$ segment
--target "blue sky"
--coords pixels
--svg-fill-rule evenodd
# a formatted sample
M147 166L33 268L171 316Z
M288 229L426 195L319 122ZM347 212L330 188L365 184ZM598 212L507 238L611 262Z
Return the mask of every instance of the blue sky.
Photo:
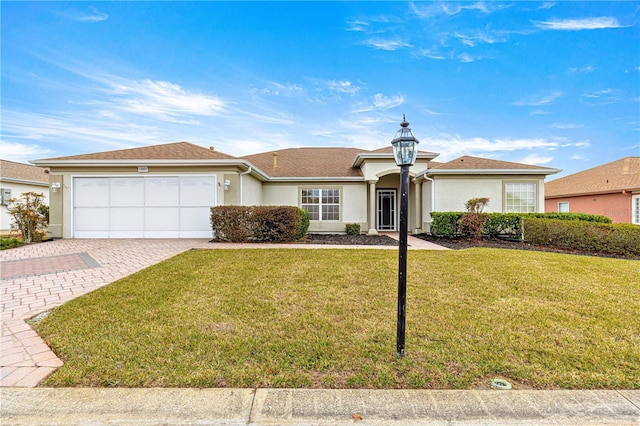
M436 161L447 161L464 154L562 168L564 175L631 155L640 156L640 2L119 2L0 2L1 6L1 158L24 162L36 159L150 145L185 140L237 156L299 146L337 146L377 149L390 143L405 112L422 150L440 153Z

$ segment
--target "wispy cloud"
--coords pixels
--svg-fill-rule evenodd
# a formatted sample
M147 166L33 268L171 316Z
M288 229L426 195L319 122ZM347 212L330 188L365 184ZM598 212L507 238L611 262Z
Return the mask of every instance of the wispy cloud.
M545 10L545 9L549 9L553 8L556 4L556 2L544 2L543 4L538 7L538 9Z
M346 31L351 31L360 32L364 31L369 27L369 23L359 20L353 20L347 22L348 27Z
M534 21L534 24L539 28L547 30L576 31L583 30L605 29L614 28L618 28L623 27L615 17L596 17L594 18L572 19L555 19L547 21Z
M470 2L459 2L444 2L420 3L410 2L410 8L414 14L421 18L430 18L442 15L453 16L465 11L478 11L485 14L489 14L497 10L509 7L495 2L478 2L474 3Z
M494 139L479 137L465 137L455 134L442 134L438 136L419 137L425 146L430 146L429 150L441 153L437 161L448 161L461 155L476 155L491 158L499 157L503 153L515 153L519 151L550 150L555 150L561 146L561 142L555 139L537 138L498 138Z
M332 80L327 82L326 83L326 87L330 90L341 93L351 94L355 94L360 90L359 86L355 85L350 81L345 80L341 81Z
M262 95L273 96L293 96L302 94L304 90L300 85L292 83L284 83L270 82L269 87L265 87L261 89L254 89L253 92L258 93Z
M164 120L175 120L186 115L205 116L212 116L219 115L226 106L225 102L218 97L189 91L174 83L163 81L155 81L150 79L138 80L131 80L123 78L113 77L108 82L108 86L105 90L110 96L110 100L106 101L118 109L127 112L158 117Z
M549 156L542 156L538 154L530 154L520 160L519 162L526 164L533 165L542 165L547 164L553 161L555 157Z
M535 96L528 98L522 99L511 103L516 106L545 106L553 104L556 100L562 96L562 92L554 92L552 93L539 96Z
M75 21L91 23L104 21L108 19L109 15L105 13L101 12L94 6L90 6L87 10L68 10L59 14Z
M49 149L44 148L38 145L18 143L5 141L0 141L0 145L2 145L2 159L22 163L27 163L38 158L42 158L50 155L52 151Z
M380 93L376 93L367 103L359 103L353 108L353 112L356 113L368 112L376 110L381 111L387 110L402 105L404 102L404 98L402 95L394 96L386 96Z
M550 126L557 129L576 129L581 128L584 126L582 124L570 123L554 123Z
M364 40L364 44L372 48L377 49L388 51L393 51L404 48L412 47L412 45L398 39L387 39L389 40L381 39L369 39L365 41Z
M590 73L594 71L595 69L596 68L590 65L589 66L577 67L572 67L567 70L568 74L585 73Z

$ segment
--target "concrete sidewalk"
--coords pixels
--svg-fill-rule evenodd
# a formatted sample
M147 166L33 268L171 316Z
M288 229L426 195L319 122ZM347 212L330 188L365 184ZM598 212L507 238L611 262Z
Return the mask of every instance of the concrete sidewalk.
M375 425L572 425L640 425L640 391L619 391L597 390L575 391L560 390L546 391L525 390L517 391L416 390L236 389L132 389L42 388L32 389L4 388L0 391L2 403L1 424L6 425L96 425L108 424L129 425L194 425L339 425L350 424Z

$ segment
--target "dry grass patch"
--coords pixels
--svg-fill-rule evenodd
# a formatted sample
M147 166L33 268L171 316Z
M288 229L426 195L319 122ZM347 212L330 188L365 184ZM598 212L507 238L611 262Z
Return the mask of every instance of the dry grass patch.
M231 250L189 251L59 307L37 326L39 332L66 364L45 381L46 386L126 386L392 388L470 388L491 377L505 378L535 388L640 388L640 264L635 261L509 250L477 249L442 252L414 251L409 252L406 357L395 358L395 334L397 283L397 252L382 250Z

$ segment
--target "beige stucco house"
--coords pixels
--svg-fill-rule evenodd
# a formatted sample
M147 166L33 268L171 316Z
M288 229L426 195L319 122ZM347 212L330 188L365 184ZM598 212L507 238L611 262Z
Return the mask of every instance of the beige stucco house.
M344 233L346 224L359 223L363 232L395 231L398 223L399 173L390 147L371 151L353 148L293 148L251 155L240 158L185 142L168 144L98 153L37 160L33 164L50 168L51 185L59 185L61 189L50 195L50 220L49 231L54 238L170 238L211 237L208 208L219 205L295 205L309 210L311 218L309 233ZM555 169L465 156L446 163L435 163L436 153L420 151L411 172L409 227L414 232L428 231L431 211L461 211L469 197L490 197L489 211L544 211L544 178L559 171Z
M49 193L49 178L47 169L31 165L4 160L0 160L0 234L4 235L12 232L11 225L13 221L7 211L10 199L19 199L22 193L32 192L44 194L46 205Z

